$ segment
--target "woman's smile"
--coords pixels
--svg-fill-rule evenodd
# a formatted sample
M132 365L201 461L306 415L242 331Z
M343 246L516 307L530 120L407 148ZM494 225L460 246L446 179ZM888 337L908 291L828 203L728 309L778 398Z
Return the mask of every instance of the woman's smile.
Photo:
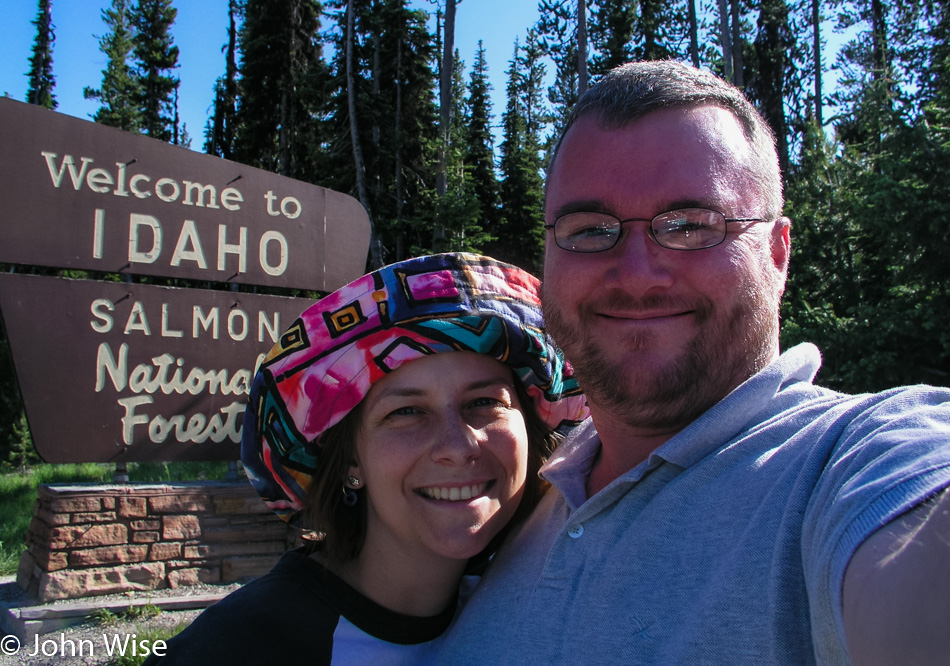
M438 500L446 500L453 501L468 500L480 496L494 482L488 483L482 482L469 485L457 486L432 486L420 488L418 492L428 498Z

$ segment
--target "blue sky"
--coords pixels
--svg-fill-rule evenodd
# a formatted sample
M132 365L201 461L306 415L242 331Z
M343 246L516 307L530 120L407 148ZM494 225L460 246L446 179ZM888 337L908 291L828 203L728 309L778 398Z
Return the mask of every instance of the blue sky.
M180 72L179 110L192 138L192 149L200 150L203 143L203 131L212 101L214 81L224 72L223 46L227 40L227 0L173 0L179 14L173 29L176 44L180 50ZM59 105L57 111L88 120L98 107L97 102L83 99L83 87L99 87L106 61L99 48L97 36L107 32L101 17L101 9L111 6L111 0L52 0L53 22L55 27L54 72L56 79L55 94ZM492 84L495 120L498 124L505 105L505 75L516 37L523 43L527 29L538 20L537 0L459 0L456 25L456 45L466 65L466 81L480 39L484 41ZM4 0L0 32L0 95L5 93L18 100L24 100L28 82L26 75L35 33L32 23L37 11L37 0ZM824 36L831 44L824 52L825 85L830 91L838 74L828 68L834 61L834 53L845 39L831 31L833 19L825 18ZM434 11L434 0L411 0L412 5Z
M221 50L227 39L227 0L175 0L178 16L173 29L175 43L180 49L180 73L179 110L191 136L193 149L200 150L203 140L203 129L213 97L214 80L224 72L224 55ZM111 0L52 0L52 13L56 39L53 54L53 69L56 80L55 94L59 112L87 119L97 110L98 102L83 99L83 87L99 87L106 62L96 38L108 31L101 19L101 10L111 6ZM537 21L537 3L533 0L464 0L458 3L456 27L456 46L468 69L473 61L479 39L484 41L494 92L494 111L497 122L504 108L505 74L516 37L523 39L527 29ZM26 75L35 34L36 0L5 0L0 27L0 95L5 93L18 100L24 100L28 83ZM434 8L427 0L413 0L415 6Z

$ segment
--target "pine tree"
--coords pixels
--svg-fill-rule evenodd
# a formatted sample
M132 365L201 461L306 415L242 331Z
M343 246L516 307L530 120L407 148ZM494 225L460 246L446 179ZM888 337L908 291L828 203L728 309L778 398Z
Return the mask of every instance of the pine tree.
M445 192L436 189L435 196L428 194L433 207L434 228L442 232L437 244L433 244L431 250L435 252L450 251L480 252L490 236L485 230L485 224L480 214L481 209L480 202L476 195L476 185L473 179L473 165L467 162L466 137L470 130L472 120L467 114L463 76L464 64L456 51L453 61L449 100L451 105L449 132L446 154Z
M472 189L479 208L479 217L485 230L492 235L497 233L500 220L500 211L499 188L495 170L493 122L490 93L492 89L490 81L484 46L480 39L468 85L465 114L467 121L463 142L466 152L465 161L471 171Z
M824 123L823 113L824 95L822 82L823 70L821 53L822 45L821 29L822 17L820 0L811 0L812 44L814 92L814 117L818 127L823 127Z
M99 39L100 50L107 56L107 67L102 71L103 77L100 89L84 88L85 99L98 99L102 104L93 117L93 121L131 132L139 132L142 126L142 115L138 105L141 97L138 79L134 77L129 64L129 58L133 48L133 37L130 24L129 0L113 0L111 9L102 9L102 19L110 31Z
M540 103L541 88L544 71L536 36L533 31L529 31L529 36L523 49L516 40L514 54L508 69L507 102L503 120L504 139L501 145L500 169L502 176L501 194L503 217L496 240L489 246L491 255L537 274L540 270L543 246L543 186L541 174L540 140L539 133L544 116Z
M794 265L783 307L783 345L807 338L820 344L824 354L821 381L851 393L916 382L950 384L950 290L945 277L950 268L950 234L944 202L950 195L950 143L946 138L945 98L937 100L939 73L947 68L947 38L945 10L932 6L886 4L872 0L848 5L839 27L859 28L857 37L843 49L838 65L844 75L836 101L841 114L836 123L838 143L825 146L823 129L811 123L798 165L792 164L788 180L788 210L795 223Z
M316 0L246 0L244 7L244 22L237 36L241 54L239 66L239 99L236 118L235 157L244 163L292 177L312 181L320 176L317 169L320 125L315 119L322 115L323 95L326 73L319 37L321 6Z
M551 106L551 115L554 124L545 152L549 152L553 147L553 143L562 132L568 115L579 97L581 84L579 43L580 26L570 0L542 0L539 6L539 18L536 28L543 51L552 60L554 67L554 80L547 92L547 98Z
M453 68L455 54L454 41L456 6L456 0L446 0L446 11L443 23L442 36L442 50L439 76L440 82L440 132L439 171L437 175L437 191L440 196L444 194L446 190L447 153L450 148L450 139L449 128L451 124Z
M925 87L929 68L920 65L928 59L928 43L931 33L926 26L930 16L923 3L885 3L880 0L862 0L851 4L839 13L837 29L863 28L840 52L838 65L841 75L837 92L832 96L833 102L845 111L847 119L838 125L840 137L849 145L859 145L871 152L877 152L893 124L914 116L918 89Z
M39 0L37 16L32 22L37 29L37 33L34 41L30 63L30 70L27 74L29 81L26 99L27 102L49 109L55 109L57 104L53 91L55 83L52 67L53 63L52 52L55 39L54 29L51 16L51 0Z
M762 0L754 49L755 57L754 75L750 78L747 90L748 96L756 102L775 134L780 165L783 173L789 170L788 127L786 116L786 105L792 88L790 84L794 74L794 63L790 56L795 48L795 38L789 23L789 8L784 0Z
M700 68L699 38L698 40L699 20L697 14L696 0L687 0L687 15L688 25L690 62L695 68Z
M634 22L632 56L636 60L661 60L675 58L685 58L686 54L679 45L685 42L688 35L687 9L681 0L673 2L666 0L640 0L638 13Z
M205 153L233 160L235 143L237 100L237 23L241 10L238 0L229 0L228 7L229 24L228 33L228 43L224 46L226 67L225 74L215 81L213 111L206 127L204 149Z
M165 141L172 141L176 133L174 99L180 81L171 73L178 65L179 48L174 45L170 29L177 15L177 11L170 0L139 0L131 11L131 23L135 31L135 44L133 49L136 63L136 74L139 84L139 106L141 113L142 130L146 135Z
M589 39L594 53L591 58L591 72L595 75L602 74L617 66L632 60L631 44L634 32L634 24L636 19L635 4L630 0L600 0L591 7L590 24L588 29Z
M389 262L431 250L435 221L429 196L435 190L438 155L438 110L435 103L436 77L432 66L435 61L434 38L427 28L425 12L410 9L407 0L351 0L354 4L352 84L356 119L349 112L346 79L346 12L337 13L335 36L335 58L332 66L335 88L327 112L328 161L326 187L356 195L358 182L353 156L357 147L364 158L362 178L366 185L366 197L384 261Z

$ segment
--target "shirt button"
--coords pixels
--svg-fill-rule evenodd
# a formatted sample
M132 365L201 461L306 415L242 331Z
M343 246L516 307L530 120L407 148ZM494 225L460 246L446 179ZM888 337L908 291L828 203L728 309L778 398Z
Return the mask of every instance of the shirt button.
M577 539L581 537L584 532L584 528L582 524L577 524L568 531L568 535L573 539Z

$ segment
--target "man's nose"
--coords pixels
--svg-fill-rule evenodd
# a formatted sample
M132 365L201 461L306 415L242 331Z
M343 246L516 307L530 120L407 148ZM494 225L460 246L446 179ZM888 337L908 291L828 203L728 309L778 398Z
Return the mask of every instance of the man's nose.
M651 289L671 286L673 275L670 267L671 253L676 252L657 245L652 237L649 222L638 220L624 223L617 245L605 254L605 259L613 262L605 276L605 287L620 288L632 294L645 293Z

